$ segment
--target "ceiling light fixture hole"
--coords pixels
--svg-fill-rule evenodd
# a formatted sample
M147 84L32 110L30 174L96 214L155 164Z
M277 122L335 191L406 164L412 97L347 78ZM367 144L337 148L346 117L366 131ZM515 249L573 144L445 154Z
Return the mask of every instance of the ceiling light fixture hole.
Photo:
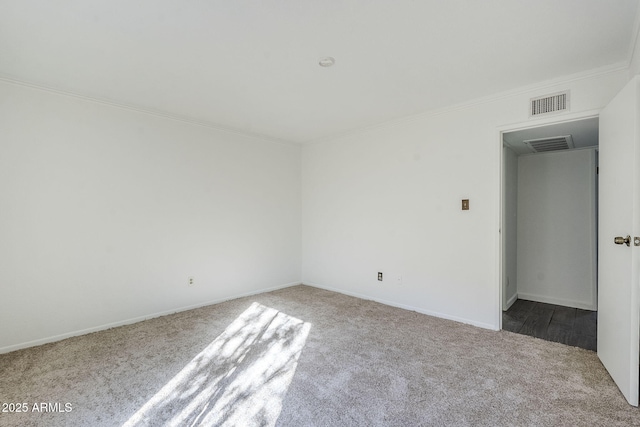
M335 63L335 59L332 57L324 57L319 60L319 65L322 67L330 67L334 65Z

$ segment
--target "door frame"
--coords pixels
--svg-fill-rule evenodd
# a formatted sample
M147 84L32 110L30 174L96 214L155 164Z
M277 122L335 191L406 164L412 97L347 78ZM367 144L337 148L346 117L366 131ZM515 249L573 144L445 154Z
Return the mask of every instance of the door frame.
M498 214L498 219L496 253L496 265L498 281L495 288L496 308L496 313L495 324L498 325L498 330L503 330L502 317L505 286L506 286L504 274L504 219L503 215L504 201L504 190L503 182L505 173L504 168L503 134L511 132L547 126L557 124L594 118L599 118L601 109L573 113L557 115L551 115L547 117L530 120L526 122L520 122L497 127L497 134L496 155L498 160L499 168L498 181L497 185L498 191L498 201L497 206Z

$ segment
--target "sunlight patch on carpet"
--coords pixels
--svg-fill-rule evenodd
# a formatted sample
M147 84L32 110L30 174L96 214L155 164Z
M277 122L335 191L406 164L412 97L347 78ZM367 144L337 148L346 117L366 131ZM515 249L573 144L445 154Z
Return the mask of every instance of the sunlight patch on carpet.
M219 425L223 424L249 426L253 425L274 426L282 408L283 401L296 369L298 360L312 325L258 303L254 303L232 323L213 341L128 420L123 426L152 426Z

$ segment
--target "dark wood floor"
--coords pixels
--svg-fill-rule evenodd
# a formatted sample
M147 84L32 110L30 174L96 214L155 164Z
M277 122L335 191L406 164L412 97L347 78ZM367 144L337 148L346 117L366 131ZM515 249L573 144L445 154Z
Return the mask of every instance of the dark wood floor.
M572 346L584 348L590 350L596 351L597 339L597 312L561 306L518 299L503 315L503 329L509 331L540 338L545 340L558 342Z

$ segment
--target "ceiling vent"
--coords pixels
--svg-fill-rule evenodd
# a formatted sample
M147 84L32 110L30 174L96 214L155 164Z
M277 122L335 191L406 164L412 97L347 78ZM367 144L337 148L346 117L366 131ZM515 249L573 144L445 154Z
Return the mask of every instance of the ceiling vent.
M530 101L530 117L536 116L544 114L560 112L569 110L569 90L564 92L558 93L536 98L532 98Z
M528 147L535 153L570 149L574 148L574 144L571 135L567 135L565 136L558 136L554 137L524 140L523 143Z

